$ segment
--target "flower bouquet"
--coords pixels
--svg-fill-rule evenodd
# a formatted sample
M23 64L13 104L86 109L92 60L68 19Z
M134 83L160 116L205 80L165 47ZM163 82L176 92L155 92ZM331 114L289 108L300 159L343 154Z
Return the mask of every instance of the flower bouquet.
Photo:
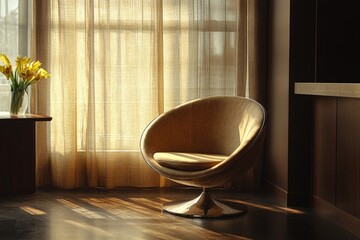
M25 93L27 93L27 88L31 85L39 81L40 79L45 78L45 79L50 77L50 75L47 71L42 68L40 68L41 64L39 61L30 62L30 58L26 57L16 57L16 67L14 72L13 68L8 58L5 54L1 54L0 59L4 65L0 65L0 72L4 74L7 80L11 81L10 85L11 87L11 94L10 115L18 115L23 102Z

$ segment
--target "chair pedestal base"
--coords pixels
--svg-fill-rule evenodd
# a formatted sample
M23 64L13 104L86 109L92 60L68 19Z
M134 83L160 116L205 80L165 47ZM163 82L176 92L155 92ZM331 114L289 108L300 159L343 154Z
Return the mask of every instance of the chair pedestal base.
M192 200L183 202L177 202L167 203L163 205L163 210L166 212L177 215L186 217L209 218L231 216L243 214L247 212L247 206L242 204L226 201L219 201L213 198L208 191L208 189L204 189L200 196Z

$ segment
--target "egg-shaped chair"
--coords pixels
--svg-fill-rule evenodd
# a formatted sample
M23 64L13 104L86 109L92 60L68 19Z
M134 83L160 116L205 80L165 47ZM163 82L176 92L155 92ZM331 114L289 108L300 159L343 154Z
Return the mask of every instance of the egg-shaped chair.
M249 98L233 96L217 96L192 100L162 114L149 123L142 133L140 144L140 150L146 163L161 175L175 182L189 186L203 188L201 195L195 199L184 202L172 202L163 205L163 210L169 213L189 217L203 217L207 218L236 215L247 211L246 206L239 204L214 199L209 192L210 188L222 186L230 182L236 177L245 173L261 156L265 135L265 111L262 105Z

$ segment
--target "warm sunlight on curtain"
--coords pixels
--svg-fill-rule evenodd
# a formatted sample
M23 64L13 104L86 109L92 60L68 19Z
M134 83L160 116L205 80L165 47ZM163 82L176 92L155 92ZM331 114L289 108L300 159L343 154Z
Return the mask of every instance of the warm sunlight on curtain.
M37 59L44 63L52 76L50 80L44 81L33 89L32 104L32 112L47 113L54 118L50 124L38 128L37 181L38 185L51 184L58 187L71 188L82 186L96 186L110 188L120 186L162 186L166 183L143 160L138 149L140 135L147 123L161 113L191 99L213 95L240 95L254 97L261 101L261 55L259 49L262 43L259 37L258 1L218 0L107 0L36 0L34 6L35 16L33 24L32 48Z

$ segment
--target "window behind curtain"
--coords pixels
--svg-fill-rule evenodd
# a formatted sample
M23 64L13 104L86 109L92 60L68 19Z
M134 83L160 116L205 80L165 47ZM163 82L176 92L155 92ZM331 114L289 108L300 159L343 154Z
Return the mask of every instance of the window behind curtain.
M165 109L171 108L183 102L199 97L214 95L235 95L235 85L236 79L235 75L236 33L236 24L237 2L233 0L225 1L185 1L172 0L163 2L164 46ZM180 68L173 68L174 65Z
M129 0L95 1L77 1L52 1L51 6L51 58L52 65L51 96L53 100L51 114L56 121L59 109L63 109L65 103L76 115L76 124L71 126L77 131L76 145L79 151L91 150L102 151L138 151L138 142L142 130L150 120L159 114L189 100L212 95L236 95L236 77L235 61L236 49L236 0L220 1L207 1L191 0L187 1L169 0L163 1L159 9L158 1L150 0L137 1ZM69 88L63 84L68 81L73 86ZM66 61L71 61L71 66L67 65ZM52 127L57 125L53 122Z
M28 22L29 22L29 7L33 1L29 0L1 0L0 3L0 52L5 53L9 58L13 62L18 55L24 56L28 54L28 34L30 30Z
M0 46L1 52L5 53L10 59L14 59L18 55L19 27L19 0L1 0L0 3Z
M45 0L37 0L34 7L36 11L36 55L53 76L47 81L43 81L33 87L33 110L53 116L53 119L38 137L37 168L39 182L66 188L81 186L104 186L108 188L119 186L166 186L169 185L145 164L138 149L140 136L146 125L154 118L163 112L192 99L214 95L260 96L262 76L262 52L257 48L264 42L259 39L260 15L258 9L262 4L262 0Z
M28 24L28 7L31 3L31 0L0 0L0 53L4 53L9 59L14 66L15 64L15 58L19 55L23 56L28 54L28 35L29 31ZM7 89L11 88L8 86L3 86L0 91L4 91L0 95L0 112L8 113L9 105L10 98ZM0 76L0 84L10 84L2 74Z

